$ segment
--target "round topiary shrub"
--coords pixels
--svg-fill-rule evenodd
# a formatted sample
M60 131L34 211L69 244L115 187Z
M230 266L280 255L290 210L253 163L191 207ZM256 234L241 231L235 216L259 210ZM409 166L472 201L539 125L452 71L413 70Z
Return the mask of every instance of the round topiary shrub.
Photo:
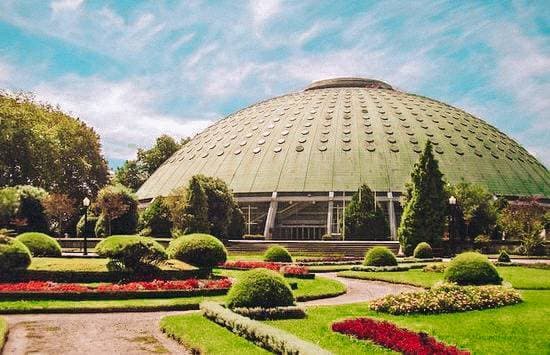
M428 243L424 242L420 242L415 248L413 254L414 258L425 259L433 258L433 252L431 247Z
M281 246L276 245L271 247L264 253L264 261L269 262L292 262L292 258L290 253L289 253L287 249Z
M220 264L223 264L227 259L227 250L221 241L212 235L195 233L197 234L184 235L171 241L167 249L170 258L182 261L197 267L212 268Z
M111 259L111 267L114 267L120 263L124 270L138 273L148 272L154 270L156 265L167 259L167 254L163 246L151 238L147 237L118 235L109 237L103 240L96 246L95 251L99 256Z
M31 253L32 256L37 257L60 257L62 254L61 246L55 239L45 234L36 232L29 232L18 235L16 239L27 247Z
M476 252L465 252L455 257L449 264L445 271L444 276L445 280L456 283L460 285L472 285L495 284L501 284L502 279L494 265L489 261L487 257Z
M363 265L368 266L397 266L397 260L392 252L388 248L379 246L380 247L375 247L367 251L363 264Z
M290 306L294 304L294 297L290 288L283 277L277 272L261 268L247 271L231 288L228 294L227 301L228 308L247 307L255 307L270 308L282 306Z
M25 270L31 264L31 254L28 248L22 243L15 239L0 235L0 273L8 272L18 270Z
M511 260L508 253L507 254L506 250L501 250L499 254L498 261L498 262L509 263L511 262Z

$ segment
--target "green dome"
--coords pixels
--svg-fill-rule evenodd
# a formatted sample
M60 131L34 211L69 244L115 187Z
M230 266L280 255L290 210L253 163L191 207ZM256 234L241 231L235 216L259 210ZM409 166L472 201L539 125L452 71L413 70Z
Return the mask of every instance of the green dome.
M550 198L550 175L547 169L515 141L484 121L461 110L432 99L395 90L389 85L380 81L357 78L340 78L320 81L312 84L305 91L286 95L263 101L239 111L215 123L196 136L162 165L136 193L141 200L169 194L172 190L185 184L192 175L201 174L222 178L237 193L354 191L364 181L375 191L402 191L424 143L429 139L434 144L436 155L446 179L453 184L463 180L484 185L495 194L516 196L527 195L542 195Z

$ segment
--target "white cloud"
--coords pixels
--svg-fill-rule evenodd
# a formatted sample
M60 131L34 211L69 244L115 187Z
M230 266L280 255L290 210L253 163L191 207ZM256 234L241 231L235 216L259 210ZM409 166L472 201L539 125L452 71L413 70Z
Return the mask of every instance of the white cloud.
M72 11L76 10L83 4L84 0L55 0L50 3L51 8L54 13L58 13L64 11Z
M11 77L13 70L12 66L5 62L0 58L0 84L4 85L4 83L7 83Z
M250 9L252 13L254 25L258 28L260 28L271 18L277 14L281 11L281 0L250 0L249 3Z

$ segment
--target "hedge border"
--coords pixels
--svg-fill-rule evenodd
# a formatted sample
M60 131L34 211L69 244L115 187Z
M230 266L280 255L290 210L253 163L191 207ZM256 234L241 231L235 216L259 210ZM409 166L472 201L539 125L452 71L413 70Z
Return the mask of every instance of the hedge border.
M301 339L292 334L264 323L242 316L214 302L203 302L199 305L205 317L219 325L267 350L277 353L288 354L305 354L328 355L332 353L314 344Z
M315 274L313 273L303 274L299 274L285 273L283 274L285 278L290 278L307 279L315 279Z
M229 288L205 288L201 289L180 290L130 291L82 292L42 292L38 291L24 292L0 292L0 301L29 300L70 300L74 301L83 300L117 300L140 299L176 298L199 296L214 296L227 294Z
M233 308L232 311L245 317L256 320L268 320L291 319L301 319L307 317L304 309L300 307L296 306L288 306L286 307L263 308L259 307L243 307Z
M351 267L351 271L372 272L394 272L407 271L413 269L419 269L425 267L427 264L414 263L416 264L407 265L387 266L355 266Z
M407 264L422 263L437 262L441 262L444 260L441 258L423 258L425 259L419 258L397 258L398 264Z

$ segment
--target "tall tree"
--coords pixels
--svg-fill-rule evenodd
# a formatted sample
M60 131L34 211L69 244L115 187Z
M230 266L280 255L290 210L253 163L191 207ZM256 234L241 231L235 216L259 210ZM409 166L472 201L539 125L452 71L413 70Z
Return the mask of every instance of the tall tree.
M79 201L85 196L94 196L100 188L108 182L108 169L107 164L101 153L101 147L99 137L95 131L77 118L72 117L49 105L36 103L30 95L10 95L0 92L0 163L0 186L32 185L54 192L64 193Z
M60 236L67 230L67 227L77 211L76 206L76 201L65 194L53 193L45 197L42 202L46 213L50 221L50 229Z
M412 181L412 187L408 201L405 206L398 232L401 245L406 255L412 255L414 249L419 242L427 242L432 245L437 244L442 238L445 226L445 221L447 214L447 194L445 190L445 184L443 180L443 175L439 169L438 163L433 154L432 146L429 140L415 165L411 175Z
M96 225L96 235L99 236L103 234L98 232L103 228L103 219L107 225L106 236L112 235L113 229L113 222L119 219L119 226L115 229L116 234L131 234L135 232L137 225L137 202L131 192L125 187L121 185L112 185L104 188L99 192L96 204L101 212L100 218Z
M188 204L184 211L187 218L186 229L184 232L187 234L192 233L210 233L210 223L208 219L208 202L206 194L199 177L193 176L189 182L188 193Z
M346 207L345 216L346 230L346 239L372 239L378 237L385 237L389 235L389 226L383 211L380 207L375 205L374 196L372 191L367 184L363 184L353 196L351 201Z

